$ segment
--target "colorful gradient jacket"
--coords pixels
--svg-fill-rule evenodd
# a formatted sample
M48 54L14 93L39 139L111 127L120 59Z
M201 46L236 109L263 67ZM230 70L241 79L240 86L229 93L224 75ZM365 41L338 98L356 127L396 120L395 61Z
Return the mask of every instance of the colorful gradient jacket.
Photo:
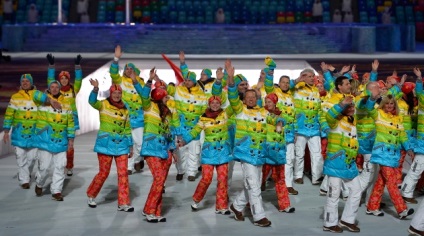
M174 137L179 134L177 130L179 120L178 119L178 115L176 111L170 107L171 112L170 116L169 114L163 122L160 117L160 113L159 108L157 104L151 101L150 96L151 87L147 86L142 87L138 82L134 87L141 96L142 100L142 106L144 110L144 124L145 124L143 137L143 141L141 151L141 156L152 156L164 159L168 159L168 150L173 149L174 141Z
M398 167L399 163L401 146L406 150L412 149L403 126L403 121L402 116L398 115L394 115L386 113L381 109L374 109L375 101L368 99L366 106L369 112L371 117L375 120L376 128L376 136L374 144L372 149L372 153L370 162L375 164L379 164L385 166L394 167Z
M285 132L284 128L286 122L283 117L283 113L280 114L280 116L270 113L267 114L266 121L266 128L265 155L265 163L272 165L282 165L286 164L286 143ZM282 122L283 127L281 131L279 132L276 131L276 126L278 122Z
M349 118L345 116L341 116L343 109L340 104L336 104L326 112L326 117L330 130L328 134L327 156L324 163L323 174L331 176L346 179L354 179L359 173L355 162L359 146L356 130L356 123L354 119L353 122L349 122Z
M39 91L34 89L26 91L21 89L17 93L13 94L11 98L5 113L3 127L4 130L8 130L12 129L10 136L12 145L22 148L33 148L32 140L35 134L35 127L37 122L38 116L37 118L38 105L45 103L47 99L47 95Z
M265 162L266 146L265 146L267 126L266 123L266 118L269 112L262 108L255 106L254 108L250 109L240 101L236 86L228 87L228 97L236 119L236 126L234 150L233 153L235 160L249 163L256 166L263 165Z
M82 82L83 77L82 73L81 66L76 65L75 68L75 77L73 87L71 87L69 91L61 91L64 97L64 102L70 104L72 111L74 123L75 130L79 130L79 122L77 109L75 101L77 95L80 90ZM55 77L55 67L53 66L49 66L48 70L47 81L47 85L56 80Z
M51 106L38 106L38 120L36 124L35 134L37 134L33 140L33 146L40 149L48 151L54 153L58 153L67 151L68 147L68 139L75 139L75 130L73 118L73 113L70 104L66 103L65 98L61 93L58 98L54 98L49 93L48 98L56 100L61 104L62 108L60 111L56 109Z
M417 81L416 84L415 92L419 102L418 105L418 115L417 126L416 145L413 151L419 154L424 154L424 96L423 85L422 81Z
M309 86L304 82L300 82L295 85L293 79L290 82L290 87L294 89L295 113L296 113L295 126L295 133L307 137L320 136L321 130L320 120L321 102L319 93L318 89L314 86Z
M282 112L282 116L285 121L284 123L285 141L287 143L294 143L295 137L295 121L294 121L296 113L295 112L294 99L290 91L284 92L279 88L275 88L273 81L273 76L267 75L264 83L266 94L275 93L278 97L278 101L277 106Z
M398 99L397 99L399 110L399 115L401 115L403 119L403 125L406 133L408 137L408 140L413 147L415 146L416 140L416 131L414 128L412 118L415 114L409 114L408 111L408 104L404 101L406 100L402 99L403 94L402 92L398 94Z
M97 98L97 92L91 91L89 98L89 103L94 109L99 110L100 118L100 128L98 132L96 141L94 149L95 152L105 154L105 155L116 156L124 155L130 153L130 148L133 144L131 133L131 129L128 109L125 107L121 109L114 106L109 103L108 99L100 101Z
M195 127L190 132L182 136L186 144L195 139L204 129L205 135L205 139L202 147L201 160L201 164L216 165L227 163L232 160L231 155L231 151L228 130L228 118L227 113L224 109L215 119L206 117L204 113L199 120Z
M176 87L176 91L174 97L176 108L178 112L179 116L180 124L179 130L182 135L187 135L197 123L200 117L204 112L207 106L207 96L203 91L197 83L195 86L189 89L185 85L180 85ZM199 140L199 137L197 137L193 140Z
M370 115L366 106L367 97L358 96L356 99L356 109L355 114L357 122L357 131L358 137L359 147L358 154L371 154L374 143L376 133L375 126L375 121ZM394 86L388 90L388 94L393 94L391 95L397 96L397 94L401 92L399 86ZM374 78L372 72L370 78ZM365 93L369 93L366 90Z
M131 128L133 129L141 127L144 127L144 121L143 110L141 106L141 98L135 89L131 78L127 77L124 75L119 75L119 66L117 62L113 62L110 67L110 75L112 79L112 83L120 85L122 89L122 99L126 104L128 108L130 121L131 123ZM137 75L136 80L144 87L144 80Z

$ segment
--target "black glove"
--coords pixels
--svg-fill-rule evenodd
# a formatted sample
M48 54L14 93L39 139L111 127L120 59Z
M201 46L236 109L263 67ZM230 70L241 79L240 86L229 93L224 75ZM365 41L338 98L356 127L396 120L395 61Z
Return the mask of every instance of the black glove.
M54 65L54 56L53 58L52 54L47 54L47 59L50 65Z
M81 55L79 53L75 59L75 65L80 65L80 63L82 59Z

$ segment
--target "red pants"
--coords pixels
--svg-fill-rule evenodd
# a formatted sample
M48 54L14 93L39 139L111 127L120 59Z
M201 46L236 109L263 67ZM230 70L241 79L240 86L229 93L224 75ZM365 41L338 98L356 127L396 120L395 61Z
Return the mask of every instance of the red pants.
M403 181L402 176L403 178L403 164L405 160L406 155L406 151L405 150L401 150L401 156L399 162L399 167L395 170L397 170L396 179L397 177L397 184L400 185L401 185Z
M398 214L402 212L407 209L407 207L403 199L397 186L397 177L396 179L397 172L396 168L384 166L380 165L380 170L374 187L368 202L367 208L370 210L377 210L380 208L380 204L384 190L385 185L387 185L388 192L391 199Z
M158 157L149 156L144 158L148 165L153 177L153 180L143 211L145 214L152 215L161 216L162 196L164 186L167 176L169 168L172 163L172 159L169 155L167 159L158 158Z
M74 148L70 148L72 149L68 149L66 155L67 162L66 165L66 169L73 169L74 165Z
M115 156L111 156L99 153L98 152L99 168L99 173L95 176L87 190L87 196L94 198L97 196L108 176L109 175L112 162L113 159L115 159L118 175L118 205L130 205L129 188L129 184L127 171L128 155Z
M364 160L364 156L361 154L357 154L357 155L355 163L356 161L356 165L359 171L362 171L363 169Z
M290 201L288 192L287 187L285 181L285 166L283 165L273 165L265 164L262 168L262 172L263 176L262 180L263 184L266 179L265 179L268 175L271 170L272 172L271 176L275 184L275 188L277 196L279 210L283 210L289 207L290 205Z
M212 181L214 167L216 168L217 174L217 179L216 202L216 210L221 210L228 209L228 192L227 194L228 186L228 163L218 165L212 165L202 164L202 177L193 195L193 200L196 202L200 202L204 197L208 188Z

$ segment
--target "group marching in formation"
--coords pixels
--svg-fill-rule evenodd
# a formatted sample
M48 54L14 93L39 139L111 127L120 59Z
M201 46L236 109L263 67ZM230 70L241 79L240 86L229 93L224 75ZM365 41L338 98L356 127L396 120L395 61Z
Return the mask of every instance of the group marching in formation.
M87 102L99 112L100 124L94 148L98 158L99 170L86 191L89 207L96 208L96 198L109 174L114 159L118 178L118 211L131 212L129 175L140 171L146 162L154 178L142 214L148 222L167 222L162 213L162 196L169 170L174 160L177 171L176 180L181 181L186 176L189 181L194 181L201 170L201 178L192 197L191 211L198 211L216 170L217 180L215 214L234 215L235 221L245 221L243 211L250 208L255 226L267 227L271 225L265 214L261 193L266 189L269 177L275 184L278 212L294 214L295 210L288 195L299 195L293 184L303 184L303 173L310 172L313 185L319 185L319 195L325 195L323 230L340 234L345 229L351 232L360 232L356 219L360 204L365 204L367 215L383 217L385 204L381 202L385 185L399 218L403 220L414 213L408 232L415 235L424 235L424 201L415 213L407 204L417 204L414 194L424 193L424 94L422 76L420 68L410 68L417 81L406 83L407 75L398 76L396 72L382 80L378 80L378 60L372 61L370 72L362 73L361 80L355 66L345 66L339 71L331 65L322 62L319 76L311 69L304 69L296 80L284 75L274 81L275 60L266 56L257 84L251 87L244 75L235 73L231 60L226 60L213 77L211 69L203 69L199 78L186 64L184 51L179 53L180 69L183 80L180 84L166 83L157 76L155 68L151 69L147 79L140 78L140 70L132 63L125 64L122 76L118 65L123 51L117 45L110 69L111 85L108 98L98 100L99 84L98 79L89 79L93 88ZM31 74L23 74L20 79L20 90L12 96L6 111L3 128L5 143L11 142L15 149L18 168L18 180L22 189L30 189L32 167L37 166L35 177L35 195L41 197L52 165L52 177L50 188L53 200L63 201L62 190L65 177L73 175L75 131L79 129L78 115L75 100L82 83L81 55L75 57L75 76L72 84L70 72L62 71L56 76L54 55L48 54L47 92L37 91ZM243 175L243 188L230 205L228 194L235 162L240 162ZM406 156L413 160L407 173L403 178L403 163ZM338 215L338 204L341 197L345 202L342 217Z

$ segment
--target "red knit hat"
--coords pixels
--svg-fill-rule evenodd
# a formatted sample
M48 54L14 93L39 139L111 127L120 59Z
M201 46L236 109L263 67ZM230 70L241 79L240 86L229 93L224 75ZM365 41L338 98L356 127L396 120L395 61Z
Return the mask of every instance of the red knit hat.
M409 82L405 82L402 88L402 92L405 94L411 93L415 88L416 84L415 86L415 83Z
M363 79L366 78L366 79L370 78L370 74L371 73L367 72L365 73L364 73L362 77Z
M272 93L268 94L265 98L265 99L269 99L275 104L277 104L278 100L278 96L274 93Z
M159 101L163 99L164 97L168 95L166 90L160 88L156 88L151 91L151 97L153 101Z
M156 82L155 81L154 87L155 85L155 88L165 87L166 89L167 86L165 82L161 80L160 80Z
M382 80L378 80L377 82L379 86L380 89L387 87L386 86L385 82Z
M110 87L110 93L111 95L114 91L118 90L118 91L122 92L122 89L120 85L114 84Z
M208 104L209 106L211 102L215 100L218 100L221 104L221 100L220 97L216 96L213 96L208 99Z
M70 73L67 71L61 71L58 76L59 80L64 76L67 77L68 80L70 80Z

